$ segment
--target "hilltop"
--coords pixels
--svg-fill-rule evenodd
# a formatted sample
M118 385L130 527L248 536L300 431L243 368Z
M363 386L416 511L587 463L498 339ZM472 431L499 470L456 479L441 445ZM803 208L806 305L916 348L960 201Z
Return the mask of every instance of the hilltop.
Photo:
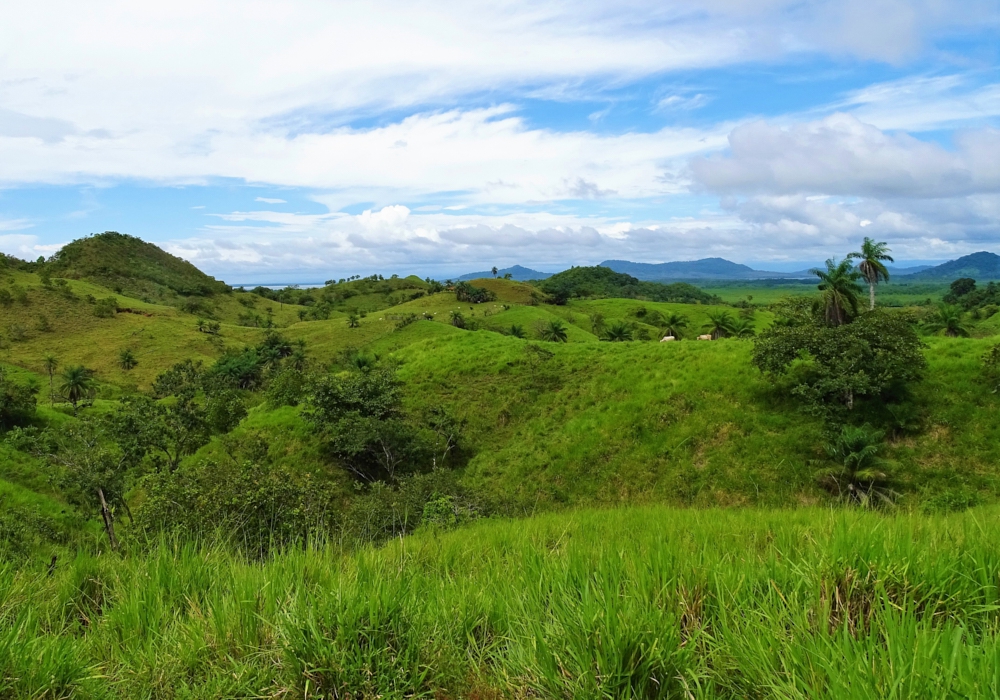
M655 264L641 263L619 260L607 260L599 264L617 272L628 274L640 280L651 281L678 280L743 280L772 279L792 279L807 276L801 273L787 273L763 271L756 270L746 265L736 263L720 258L707 258L702 260L669 262Z
M120 293L126 293L133 297L170 302L178 297L200 296L205 297L228 292L229 286L204 273L188 261L170 254L153 244L132 236L115 232L105 232L76 240L66 245L46 263L45 268L52 276L91 281Z
M717 303L719 299L687 283L664 284L640 280L628 274L617 272L603 266L581 267L572 268L549 277L538 284L539 288L551 295L558 303L570 298L601 297L643 298L653 301L670 301L690 303Z
M948 282L958 278L967 277L975 279L979 281L1000 280L1000 255L985 251L980 251L912 274L902 275L897 278L899 282L910 281L935 281Z
M549 277L553 274L542 272L518 265L498 270L497 276L501 278L509 274L514 281L524 281L541 280ZM457 281L470 281L476 279L489 278L493 276L491 271L483 271L462 275Z

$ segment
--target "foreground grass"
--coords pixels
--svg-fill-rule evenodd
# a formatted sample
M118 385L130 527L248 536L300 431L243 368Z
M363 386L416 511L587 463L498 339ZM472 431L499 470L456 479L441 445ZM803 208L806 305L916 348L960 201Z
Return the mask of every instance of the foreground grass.
M263 562L246 561L221 549L163 545L124 557L80 555L53 574L0 568L0 697L192 698L242 697L635 698L943 698L994 697L1000 688L1000 561L993 534L1000 523L1000 511L992 509L938 517L827 511L699 511L642 508L485 523L449 533L428 532L383 548L344 556L333 546L278 554Z

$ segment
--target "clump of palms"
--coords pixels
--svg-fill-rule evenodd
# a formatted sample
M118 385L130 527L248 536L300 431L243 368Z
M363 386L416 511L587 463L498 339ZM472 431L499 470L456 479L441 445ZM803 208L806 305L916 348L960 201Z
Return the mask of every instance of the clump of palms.
M611 342L624 342L633 340L633 332L631 327L622 321L615 321L606 328L604 333L601 339Z
M680 337L681 331L687 327L689 323L687 316L676 312L670 312L662 317L661 321L663 328L663 332L661 337L669 336Z
M463 315L458 311L452 311L450 315L450 319L451 325L457 328L464 329L466 328L466 323Z
M119 367L123 370L128 371L137 366L138 361L131 349L126 348L120 351L118 358Z
M553 342L567 342L568 338L566 326L562 321L555 319L543 325L539 329L539 338L546 341Z
M825 446L828 455L837 465L821 472L821 482L839 496L855 503L870 507L882 503L888 503L892 494L888 469L888 462L880 457L884 431L874 429L867 424L861 427L845 426L832 442Z
M860 288L856 282L863 275L854 268L849 257L839 262L831 258L826 261L826 270L815 269L811 271L821 280L818 288L822 293L819 301L826 323L831 326L839 326L850 321L851 317L858 315Z
M860 251L850 253L846 259L860 259L858 270L861 276L869 284L870 302L870 310L874 310L875 302L875 287L881 281L889 281L889 273L883 262L895 262L889 254L890 250L885 242L875 242L872 238L865 237Z
M96 394L96 389L92 371L82 366L72 366L63 371L61 378L60 390L64 399L73 406L74 415L76 414L80 403L92 398Z
M713 340L728 336L733 334L735 320L728 311L710 311L708 314L708 321L704 324L703 329L711 335Z
M526 336L523 326L515 324L509 328L509 335L523 340Z
M740 317L732 321L729 331L732 336L738 338L749 338L755 336L756 332L752 319Z
M938 308L935 314L925 322L925 326L928 331L935 333L943 331L945 336L950 337L969 337L969 332L963 323L963 314L960 308L956 306L942 303Z

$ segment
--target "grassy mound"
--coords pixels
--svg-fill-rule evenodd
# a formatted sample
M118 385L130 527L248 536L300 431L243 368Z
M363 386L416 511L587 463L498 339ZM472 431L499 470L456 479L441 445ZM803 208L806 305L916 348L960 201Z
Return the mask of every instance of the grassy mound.
M1000 567L992 534L1000 519L995 509L944 517L821 511L700 511L647 508L550 516L515 522L488 522L446 534L431 530L383 548L345 556L334 547L287 552L262 562L247 561L219 549L163 545L127 556L80 556L48 576L45 571L0 569L0 694L9 697L129 698L133 697L638 698L896 698L993 697L998 689Z
M119 292L140 298L145 296L161 299L173 296L209 296L229 291L227 286L202 272L192 264L136 237L114 232L106 232L71 242L58 251L46 266L54 276L90 280Z

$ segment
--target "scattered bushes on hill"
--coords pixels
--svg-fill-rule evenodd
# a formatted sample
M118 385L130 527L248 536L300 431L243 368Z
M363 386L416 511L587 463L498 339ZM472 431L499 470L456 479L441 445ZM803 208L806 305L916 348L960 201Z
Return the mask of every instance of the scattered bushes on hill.
M467 282L462 281L457 283L454 287L457 301L461 302L478 304L496 300L496 296L490 291L484 288L475 287Z

